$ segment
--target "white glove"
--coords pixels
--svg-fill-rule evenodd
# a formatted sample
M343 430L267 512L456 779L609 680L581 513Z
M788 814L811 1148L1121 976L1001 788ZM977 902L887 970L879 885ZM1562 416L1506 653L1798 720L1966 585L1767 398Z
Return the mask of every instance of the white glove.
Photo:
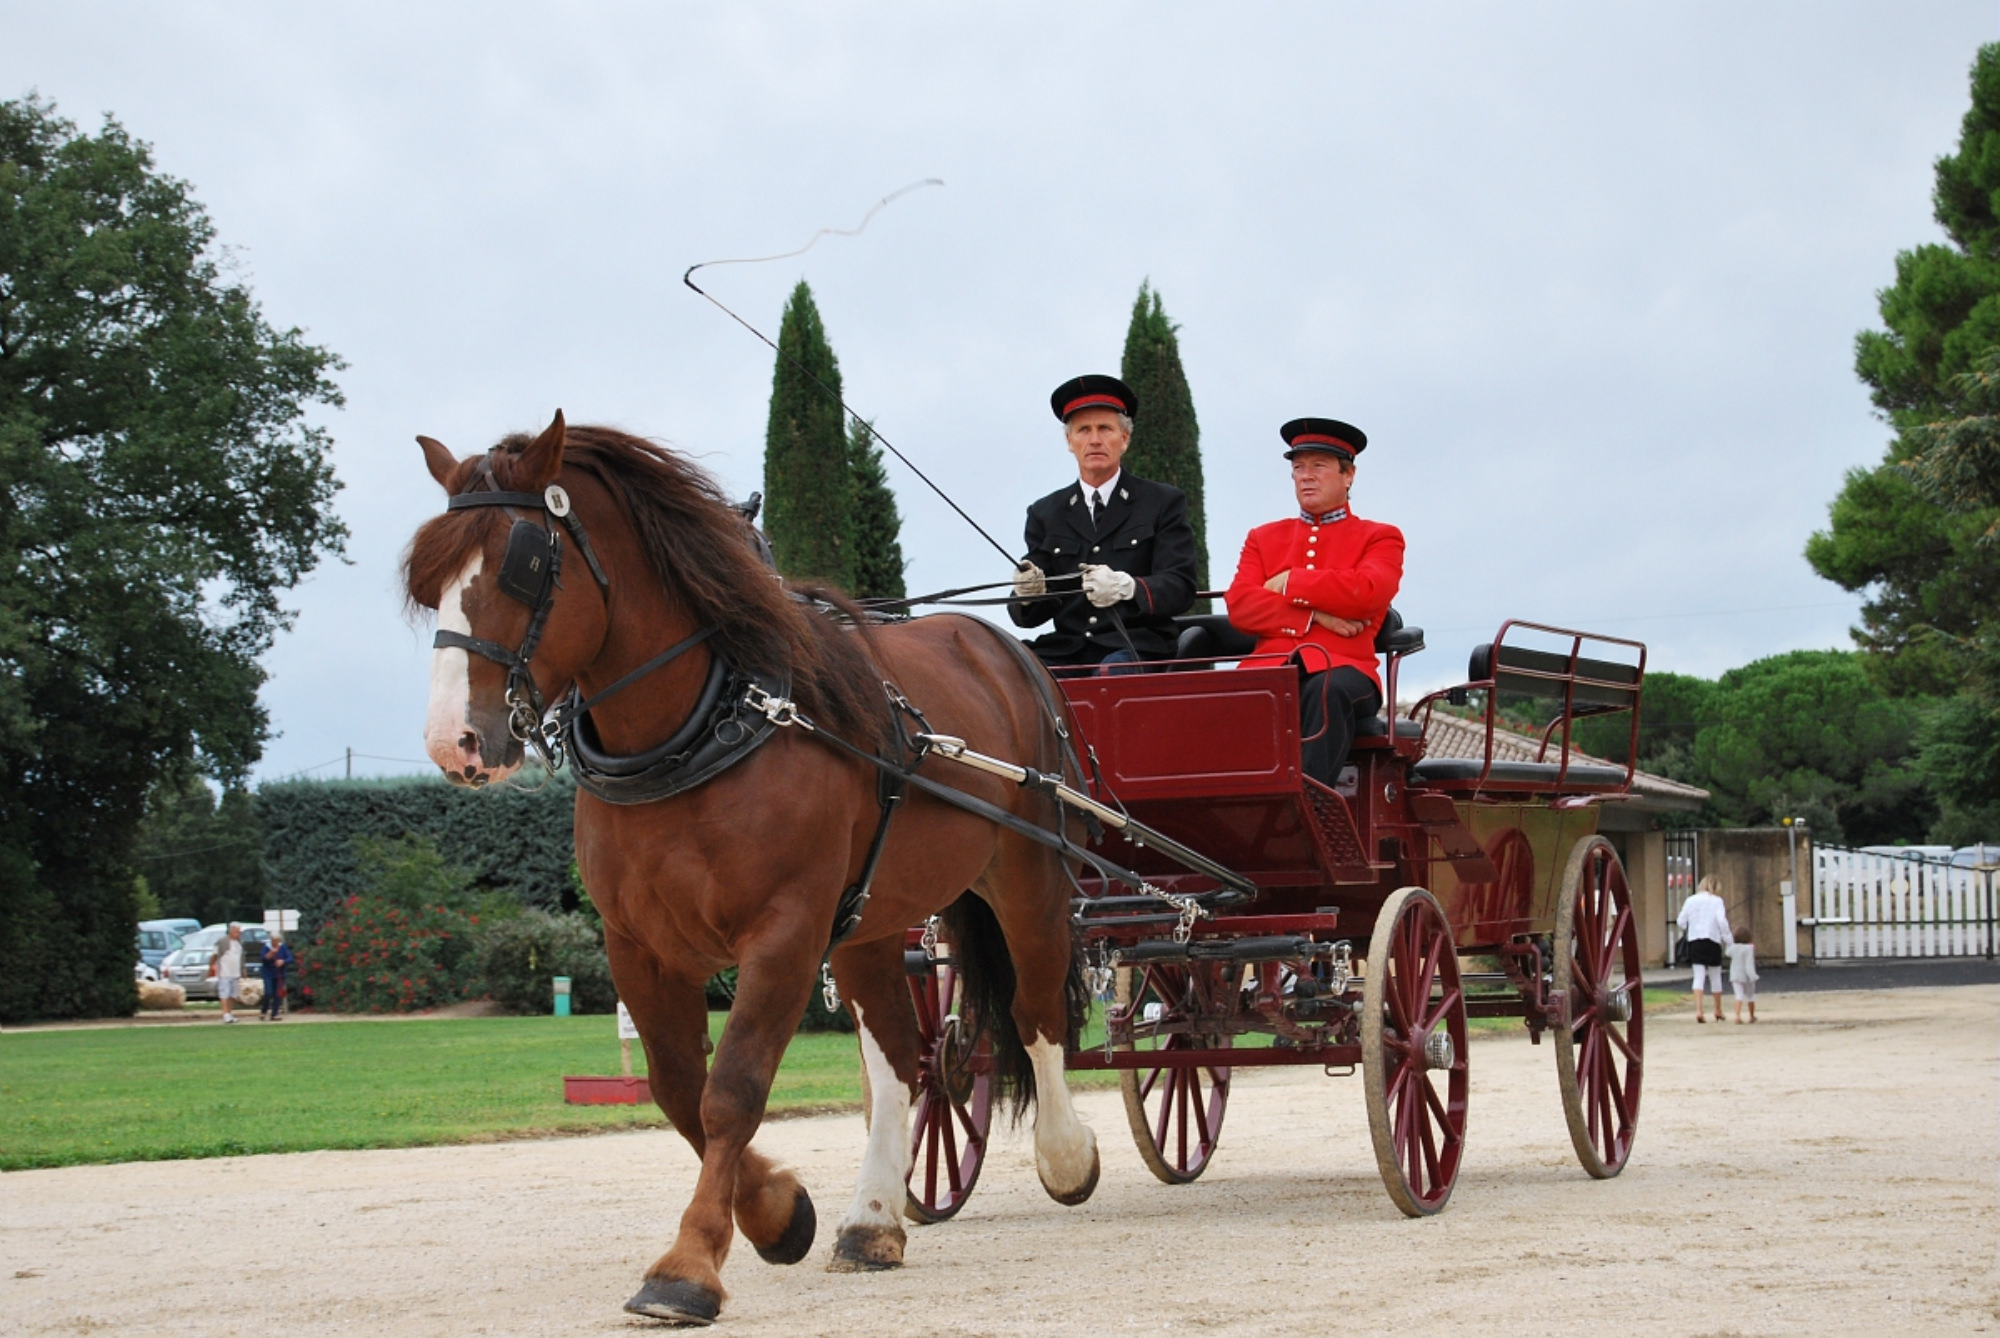
M1131 598L1136 590L1136 582L1131 575L1100 565L1085 564L1081 567L1082 587L1090 603L1096 607L1105 608Z
M1046 594L1046 584L1045 573L1037 566L1031 562L1023 562L1013 577L1013 588L1015 596L1025 598L1038 597Z

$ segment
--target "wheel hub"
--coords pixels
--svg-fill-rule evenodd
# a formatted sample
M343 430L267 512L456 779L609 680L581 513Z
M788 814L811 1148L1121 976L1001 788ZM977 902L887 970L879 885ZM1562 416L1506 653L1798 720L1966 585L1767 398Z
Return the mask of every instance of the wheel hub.
M1600 1009L1601 1014L1607 1021L1621 1023L1630 1022L1632 1015L1632 1003L1629 990L1626 986L1621 986L1606 994Z
M1455 1061L1455 1046L1450 1033L1442 1029L1432 1030L1425 1038L1422 1049L1426 1068L1432 1070L1443 1070L1451 1068Z
M955 1103L964 1104L971 1099L976 1079L969 1062L975 1046L974 1039L956 1014L946 1017L934 1050L934 1070L940 1087Z

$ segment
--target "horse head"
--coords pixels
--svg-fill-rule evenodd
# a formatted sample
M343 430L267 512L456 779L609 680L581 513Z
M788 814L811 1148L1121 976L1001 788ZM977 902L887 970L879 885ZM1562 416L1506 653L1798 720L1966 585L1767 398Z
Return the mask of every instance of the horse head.
M418 436L429 471L452 500L449 510L420 527L404 559L405 592L411 606L436 610L437 631L424 743L428 755L454 784L481 786L510 777L524 761L524 739L540 728L543 705L567 690L579 671L594 658L605 637L606 606L581 555L567 543L558 521L572 506L567 491L554 486L563 469L566 431L560 410L546 429L534 438L512 437L484 454L459 460L441 441Z

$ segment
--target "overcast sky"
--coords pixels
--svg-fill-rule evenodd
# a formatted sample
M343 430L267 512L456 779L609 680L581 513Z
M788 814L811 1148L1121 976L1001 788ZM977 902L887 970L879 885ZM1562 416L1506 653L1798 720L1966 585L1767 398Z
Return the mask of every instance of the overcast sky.
M428 5L30 4L9 0L0 47L0 97L38 91L88 130L110 111L197 191L274 324L299 326L346 359L346 409L329 413L352 564L325 566L292 596L298 626L270 654L268 779L360 753L356 774L417 771L420 755L430 628L404 622L394 571L403 544L442 501L411 439L426 432L467 453L551 416L618 425L694 452L737 494L760 486L771 354L679 283L692 262L789 250L912 180L943 178L796 261L707 271L715 294L773 333L789 287L811 281L855 405L1005 543L1018 546L1024 506L1073 476L1046 395L1071 374L1116 370L1134 292L1150 277L1175 321L1203 432L1213 579L1225 584L1246 529L1292 510L1277 425L1298 414L1340 416L1368 431L1355 509L1404 528L1410 556L1399 607L1430 636L1412 679L1456 679L1468 648L1511 615L1645 639L1653 667L1707 675L1789 648L1845 646L1858 601L1815 577L1800 554L1849 468L1878 461L1887 437L1852 370L1852 345L1902 249L1940 236L1929 210L1933 159L1954 147L1976 45L2000 35L1993 1L1910 4L1026 4ZM997 555L893 460L912 591L1005 577Z

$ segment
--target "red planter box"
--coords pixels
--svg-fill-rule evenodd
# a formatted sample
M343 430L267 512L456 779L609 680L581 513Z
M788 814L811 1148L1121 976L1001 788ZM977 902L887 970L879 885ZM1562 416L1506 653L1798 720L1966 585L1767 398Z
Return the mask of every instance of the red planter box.
M566 1103L591 1105L608 1104L637 1104L651 1101L651 1091L647 1076L565 1076L563 1080Z

